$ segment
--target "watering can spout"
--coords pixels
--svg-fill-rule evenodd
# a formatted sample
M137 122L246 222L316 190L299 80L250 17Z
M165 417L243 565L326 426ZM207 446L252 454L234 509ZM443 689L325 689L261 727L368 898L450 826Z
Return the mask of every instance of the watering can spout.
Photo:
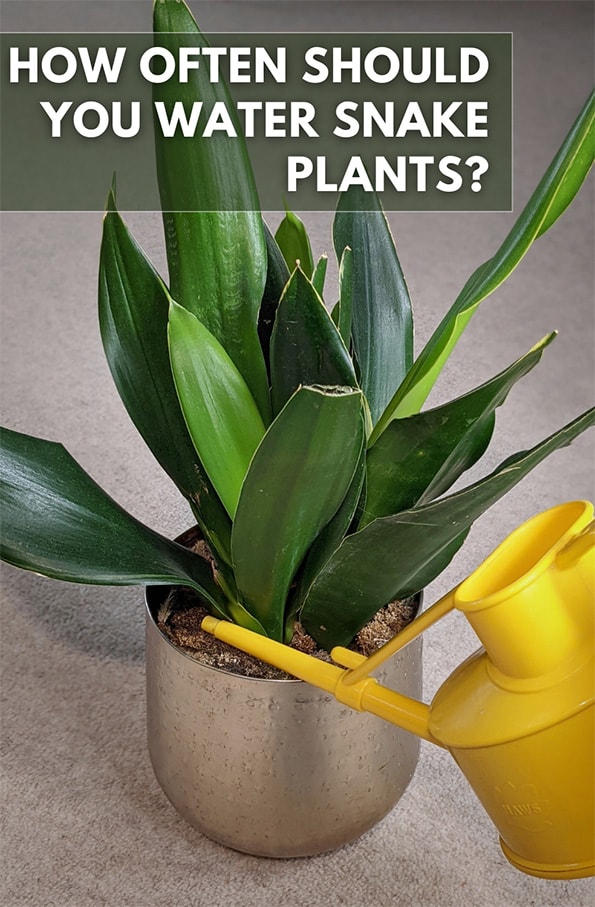
M429 732L429 706L380 685L375 679L368 676L367 658L349 649L332 650L340 654L337 660L342 667L318 659L231 623L212 617L205 617L202 622L202 628L217 638L333 695L338 701L356 710L370 712L422 738L441 745ZM353 671L363 666L367 669L358 683L346 683Z
M341 703L372 713L449 750L497 827L505 855L519 870L545 878L577 878L595 874L595 753L594 632L595 526L592 503L578 501L560 505L536 516L514 531L468 578L367 659L339 646L331 652L335 664L325 663L226 622L207 617L202 626L220 638L333 694ZM463 613L484 646L457 668L439 689L429 707L382 686L368 674L453 609Z

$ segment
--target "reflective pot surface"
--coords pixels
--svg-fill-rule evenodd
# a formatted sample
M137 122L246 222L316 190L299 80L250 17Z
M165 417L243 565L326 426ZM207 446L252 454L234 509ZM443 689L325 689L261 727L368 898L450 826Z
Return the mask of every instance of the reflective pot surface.
M158 629L153 618L165 593L162 586L147 589L147 716L149 752L158 783L179 813L209 838L237 850L256 855L282 858L312 855L328 851L352 841L379 822L396 804L414 774L419 752L419 739L373 716L348 709L323 692L299 680L263 680L244 677L204 665L175 647ZM412 697L421 698L421 638L388 663L377 676L382 682Z

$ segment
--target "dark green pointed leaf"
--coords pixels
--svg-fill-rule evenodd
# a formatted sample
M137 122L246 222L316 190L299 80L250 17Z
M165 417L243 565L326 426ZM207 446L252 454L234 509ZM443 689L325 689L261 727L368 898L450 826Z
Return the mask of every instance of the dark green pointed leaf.
M277 230L275 236L276 242L281 250L290 272L298 265L310 280L314 271L313 257L309 238L304 224L298 216L286 209L286 213Z
M311 283L300 269L295 269L287 285L278 308L271 343L271 375L273 408L275 413L279 412L298 387L302 385L343 385L355 387L356 381L351 359L331 318Z
M352 277L352 254L351 250L348 246L344 250L340 260L339 275L340 294L338 302L334 308L332 314L333 320L337 327L345 345L349 349L351 341L353 292Z
M360 529L375 519L425 504L447 491L457 479L479 459L485 451L491 438L495 422L494 410L503 403L513 385L539 362L545 348L556 337L554 333L547 336L507 369L484 384L461 397L435 409L391 422L368 452L367 467L367 501Z
M180 410L171 372L167 342L167 328L169 296L160 278L128 230L116 210L112 195L109 209L104 218L99 271L99 320L103 346L112 375L125 405L133 421L160 463L188 498L195 489L195 471L197 458Z
M450 309L428 342L374 430L378 436L392 418L407 416L419 411L459 338L480 303L496 289L514 270L536 239L552 226L565 210L580 188L592 164L595 145L595 95L591 94L573 126L519 218L495 255L473 273Z
M172 370L177 393L188 430L206 472L232 519L235 513L241 487L253 454L264 435L265 429L256 404L245 381L224 349L203 324L188 311L172 301L170 307L168 334Z
M281 296L290 276L288 269L282 254L267 224L263 220L263 226L265 234L267 253L267 277L259 314L258 331L261 346L268 370L270 366L270 344L276 313Z
M99 273L99 318L102 341L111 372L123 402L135 425L161 465L188 499L200 526L219 558L230 559L231 523L201 464L189 435L179 404L171 371L167 338L169 296L161 279L117 213L112 193L104 220Z
M348 245L352 251L352 338L361 374L361 385L369 404L373 422L377 421L411 367L413 359L413 322L410 299L387 221L376 196L355 187L340 197L333 227L334 246L339 261Z
M319 259L314 269L312 276L312 284L320 297L324 299L324 292L325 282L328 264L328 255L322 255Z
M270 407L266 369L257 331L258 314L266 279L266 247L255 184L240 125L224 81L211 83L207 68L202 66L190 73L188 83L174 78L154 86L156 153L158 180L163 211L171 293L175 300L197 316L226 349L250 388L265 421L269 419ZM178 0L159 0L154 6L155 44L169 50L177 59L180 46L203 48L208 46L186 5ZM201 117L208 116L216 102L225 105L238 137L217 133L210 137L184 138L179 127L173 136L165 138L156 113L163 109L170 117L175 104L182 105L189 116L194 104L202 104Z
M210 565L192 552L154 532L127 513L100 488L60 444L3 429L0 459L0 497L2 508L2 537L0 552L1 558L18 567L59 579L90 584L122 585L183 584L197 590L211 609L221 616L226 616L225 598L214 581Z
M362 393L348 388L325 389L304 387L297 391L270 427L254 456L243 486L232 530L232 553L238 589L247 610L256 617L271 637L282 641L289 587L304 555L318 534L339 509L352 480L363 446Z
M335 515L319 534L310 548L300 569L296 590L291 599L290 614L295 615L300 609L307 593L314 579L343 540L354 520L364 489L366 468L366 451L363 449L351 483L344 499L339 509Z
M472 523L552 452L569 444L584 431L595 424L595 409L591 409L531 449L513 455L488 476L456 493L429 504L375 520L358 533L348 536L315 579L302 610L301 619L306 628L324 648L347 644L370 618L390 600L408 596L422 589L442 571L462 543Z

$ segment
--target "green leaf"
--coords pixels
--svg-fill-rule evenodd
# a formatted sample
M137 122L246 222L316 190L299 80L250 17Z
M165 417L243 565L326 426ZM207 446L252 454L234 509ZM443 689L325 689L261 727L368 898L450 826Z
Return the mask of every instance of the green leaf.
M363 447L362 392L345 388L332 389L303 387L291 399L270 427L254 456L243 486L232 530L232 553L238 589L247 610L256 617L271 637L282 641L289 588L302 559L317 535L338 510L352 480Z
M577 193L593 162L595 106L595 95L591 94L573 126L519 218L495 255L475 271L430 339L388 407L375 429L375 438L382 432L391 419L410 415L420 410L451 352L480 303L502 283L518 265L535 240L547 230L561 215Z
M314 269L312 276L312 284L320 297L324 299L324 289L328 263L328 255L322 255L319 259Z
M189 434L180 408L171 370L167 338L169 296L161 279L132 236L117 211L114 196L110 194L107 212L104 219L99 272L99 320L103 346L112 375L126 409L143 438L161 465L188 499L201 528L216 554L229 562L231 523L201 464Z
M286 213L277 230L275 236L276 242L281 250L290 272L298 265L310 280L314 271L314 266L312 252L308 235L304 224L298 216L286 209Z
M263 220L267 251L267 278L259 312L258 331L261 346L267 367L270 368L270 343L277 309L284 289L290 277L289 271L282 254L267 224Z
M242 484L251 459L264 434L265 429L256 404L245 381L224 349L203 324L188 311L171 301L168 333L171 363L176 388L188 430L204 468L229 514L233 520Z
M273 409L277 414L300 385L342 385L355 387L357 383L349 355L334 324L323 303L305 274L298 268L292 273L278 308L271 343L271 374Z
M13 565L59 579L82 583L116 585L149 585L167 583L190 586L198 592L212 611L224 618L227 614L224 596L214 581L210 565L196 554L154 532L127 513L100 488L60 444L3 429L0 459L0 497L3 517L0 557Z
M373 422L377 421L412 365L413 351L413 322L410 299L387 221L376 196L355 187L340 197L333 227L334 246L339 261L348 245L352 251L352 338L361 374L361 385L369 404Z
M346 246L341 257L339 269L339 277L340 293L339 300L332 313L333 320L337 327L345 345L349 349L351 339L353 296L352 271L352 253L350 248Z
M351 483L339 510L319 534L309 549L299 572L296 590L291 599L290 614L294 615L301 609L306 595L314 579L341 543L351 526L361 501L365 483L366 467L366 452L363 448Z
M266 369L257 331L258 313L265 285L267 266L265 239L254 180L242 132L229 93L223 81L211 84L207 67L191 71L188 82L182 83L175 77L153 87L154 110L163 109L170 117L175 104L182 105L189 116L194 103L202 104L201 117L207 117L216 102L225 105L238 137L217 133L210 137L184 138L179 127L172 137L165 138L156 112L155 131L157 170L164 220L171 293L175 300L197 316L225 348L251 390L265 422L269 420L270 406ZM169 50L177 59L180 46L202 48L209 47L186 5L178 0L159 0L154 6L155 44Z
M556 335L552 333L545 337L524 356L486 383L462 396L440 407L403 419L393 420L368 452L367 467L367 495L366 506L360 529L374 519L424 504L444 493L456 480L482 456L490 442L495 422L494 410L504 402L512 386L539 362L543 352Z
M302 623L318 642L329 651L333 645L346 645L374 614L389 601L408 596L422 589L441 572L461 545L472 523L552 452L569 444L584 431L595 424L595 409L591 409L528 451L518 453L508 459L488 476L446 498L390 516L377 519L355 534L348 536L314 581L301 614Z

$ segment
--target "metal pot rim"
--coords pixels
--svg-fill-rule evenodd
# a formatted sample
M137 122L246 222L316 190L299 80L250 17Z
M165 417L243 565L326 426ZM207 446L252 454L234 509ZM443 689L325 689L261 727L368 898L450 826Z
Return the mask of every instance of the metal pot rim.
M179 655L190 660L193 664L197 664L208 671L213 671L244 681L250 681L263 684L304 684L304 681L297 678L263 678L253 677L202 662L200 658L194 657L175 644L158 626L155 618L157 599L164 595L165 591L174 588L172 584L145 585L144 598L147 618L163 640ZM192 536L196 536L199 530L197 526L192 526L174 539L177 543L188 547L187 542ZM412 618L412 621L419 612L423 599L423 590L413 596L417 601L417 608ZM150 601L155 597L155 602Z
M157 596L159 590L171 589L172 586L157 585L157 586L146 586L144 598L147 617L153 627L159 634L161 639L175 651L178 655L191 661L194 665L198 665L206 671L213 671L227 676L236 678L241 681L248 681L267 684L301 684L305 682L297 678L265 678L253 677L203 662L200 658L193 656L176 645L158 626L154 614L154 609L149 599L153 596Z

